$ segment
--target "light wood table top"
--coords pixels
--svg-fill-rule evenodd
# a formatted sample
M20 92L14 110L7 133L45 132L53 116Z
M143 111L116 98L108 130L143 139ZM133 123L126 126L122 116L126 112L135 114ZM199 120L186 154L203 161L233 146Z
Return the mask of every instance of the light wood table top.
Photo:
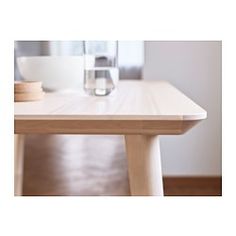
M183 133L200 121L207 117L206 111L166 81L120 81L116 92L107 97L93 97L78 93L47 93L42 101L15 103L15 133L48 133L103 134L179 134Z
M105 97L92 97L76 93L48 93L42 101L15 103L15 134L21 134L16 136L15 149L15 195L21 195L23 170L22 169L23 156L24 134L34 133L39 134L44 134L48 133L57 134L122 134L125 138L129 177L131 195L146 196L154 195L159 196L163 196L163 190L159 135L166 134L181 134L185 132L207 116L206 111L199 106L167 82L163 81L157 81L153 82L145 81L120 81L117 90L109 96Z

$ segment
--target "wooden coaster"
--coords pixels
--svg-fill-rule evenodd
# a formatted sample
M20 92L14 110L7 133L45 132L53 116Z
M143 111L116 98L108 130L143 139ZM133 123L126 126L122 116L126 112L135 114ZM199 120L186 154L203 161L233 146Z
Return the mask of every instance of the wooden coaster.
M43 99L44 93L42 90L42 82L38 81L15 81L14 86L14 100L15 102L34 101Z
M42 91L42 82L38 81L15 81L14 84L14 92L17 93L25 93L34 92L38 92Z
M14 101L17 102L32 101L40 100L43 99L44 95L44 92L35 92L31 93L15 93L14 96Z

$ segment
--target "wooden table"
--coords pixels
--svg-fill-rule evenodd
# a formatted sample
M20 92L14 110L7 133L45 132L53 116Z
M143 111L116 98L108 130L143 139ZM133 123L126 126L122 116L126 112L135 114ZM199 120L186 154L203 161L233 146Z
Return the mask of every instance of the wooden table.
M126 143L130 187L132 195L163 195L163 191L160 150L159 141L159 135L172 135L183 134L207 116L207 112L167 82L165 81L121 81L118 86L117 90L109 96L103 97L92 97L75 93L47 93L43 101L15 103L15 135L15 167L15 195L21 195L22 179L23 147L25 134L119 134L124 135Z

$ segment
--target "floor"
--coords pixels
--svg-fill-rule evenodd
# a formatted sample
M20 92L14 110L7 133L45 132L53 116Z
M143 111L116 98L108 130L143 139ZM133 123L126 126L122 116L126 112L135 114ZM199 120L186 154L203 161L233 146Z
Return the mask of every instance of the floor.
M24 176L23 195L34 196L42 195L77 196L126 196L130 195L124 141L122 136L74 135L31 135L26 136L25 151ZM221 179L207 179L202 178L198 179L172 178L164 178L164 190L166 196L180 196L209 195L213 196L217 195L221 195Z

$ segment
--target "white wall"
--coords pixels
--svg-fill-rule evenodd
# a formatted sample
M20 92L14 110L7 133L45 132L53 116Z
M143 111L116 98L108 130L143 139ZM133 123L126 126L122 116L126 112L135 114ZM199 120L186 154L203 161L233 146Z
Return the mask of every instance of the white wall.
M156 80L160 79L169 81L206 110L208 113L208 119L200 123L186 134L181 136L162 136L161 140L163 171L164 175L221 175L221 42L217 41L200 41L196 42L192 41L173 42L169 41L164 42L152 41L147 41L145 44L145 54L144 79Z

